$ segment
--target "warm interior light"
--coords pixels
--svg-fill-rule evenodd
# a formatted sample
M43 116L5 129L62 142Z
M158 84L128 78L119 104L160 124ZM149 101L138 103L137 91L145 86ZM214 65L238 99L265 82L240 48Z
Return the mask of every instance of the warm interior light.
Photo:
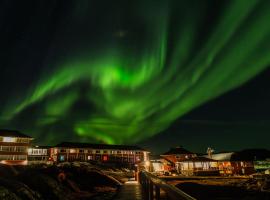
M70 153L76 153L76 150L74 149L70 149Z
M149 167L150 165L150 161L146 161L145 164L145 166Z
M15 138L13 137L3 137L3 142L15 142Z

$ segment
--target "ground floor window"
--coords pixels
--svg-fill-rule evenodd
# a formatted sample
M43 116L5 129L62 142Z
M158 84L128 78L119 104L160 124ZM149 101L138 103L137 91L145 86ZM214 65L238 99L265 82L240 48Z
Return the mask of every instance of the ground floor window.
M65 160L65 156L64 155L60 155L59 159L60 161L64 161Z

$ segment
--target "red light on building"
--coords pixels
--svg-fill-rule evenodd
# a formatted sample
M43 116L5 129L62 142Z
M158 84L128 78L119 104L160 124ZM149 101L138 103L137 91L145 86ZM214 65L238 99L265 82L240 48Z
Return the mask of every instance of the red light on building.
M106 155L104 156L103 157L103 161L107 161L108 160L108 156Z

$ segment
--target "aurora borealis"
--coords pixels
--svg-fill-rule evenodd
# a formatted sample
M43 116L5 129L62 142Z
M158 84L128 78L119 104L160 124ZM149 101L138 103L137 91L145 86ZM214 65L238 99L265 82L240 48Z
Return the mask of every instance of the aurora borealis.
M112 144L135 143L151 137L165 130L175 121L199 106L245 83L267 68L270 63L270 0L206 1L114 1L85 1L37 1L30 4L5 1L2 7L2 19L8 20L1 22L2 35L1 88L2 92L0 112L1 126L22 129L36 138L51 143L63 140L97 141ZM22 6L25 10L21 11Z

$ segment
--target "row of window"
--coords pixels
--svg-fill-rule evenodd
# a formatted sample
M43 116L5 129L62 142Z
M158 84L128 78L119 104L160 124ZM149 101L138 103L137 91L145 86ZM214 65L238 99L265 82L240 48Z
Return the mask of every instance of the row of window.
M88 153L95 154L93 153L100 154L141 154L141 152L129 151L112 150L94 150L78 149L60 149L60 153Z
M28 151L28 155L47 155L47 149L35 149L29 148Z
M11 143L9 142L14 143L29 143L30 140L28 138L24 138L10 137L1 137L0 140L0 142L6 142Z
M25 155L0 155L0 160L27 160L27 156Z
M27 147L21 146L0 146L0 151L11 152L26 152L27 151Z
M28 161L47 161L48 160L48 156L29 156L28 159Z
M82 155L77 156L73 155L68 156L68 157L64 155L60 155L59 157L59 161L73 161L77 160L84 161L90 160L103 161L110 161L127 162L137 162L141 160L139 156L133 157L134 158L122 157L113 156L103 155L104 156L98 155L95 156L89 155L86 157Z

